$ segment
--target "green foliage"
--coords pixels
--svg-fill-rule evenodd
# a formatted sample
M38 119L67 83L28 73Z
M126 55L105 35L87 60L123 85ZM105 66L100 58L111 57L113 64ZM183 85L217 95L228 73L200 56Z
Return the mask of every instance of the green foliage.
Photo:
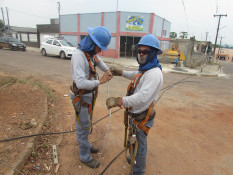
M0 29L1 31L4 27L3 21L0 19Z
M179 37L183 39L187 39L188 37L188 32L180 32L179 34L180 36Z
M177 38L177 33L175 32L170 32L170 38Z

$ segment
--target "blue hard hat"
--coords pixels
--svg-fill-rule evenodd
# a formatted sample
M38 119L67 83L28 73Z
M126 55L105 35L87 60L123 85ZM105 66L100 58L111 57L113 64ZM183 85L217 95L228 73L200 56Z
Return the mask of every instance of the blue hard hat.
M88 31L88 33L92 39L101 49L106 51L111 39L111 35L108 29L104 27L100 27L90 28L89 26Z
M138 44L139 46L142 45L148 46L154 48L158 50L158 54L162 54L162 49L161 51L159 41L154 35L150 34L146 34L148 35L143 36L140 40Z

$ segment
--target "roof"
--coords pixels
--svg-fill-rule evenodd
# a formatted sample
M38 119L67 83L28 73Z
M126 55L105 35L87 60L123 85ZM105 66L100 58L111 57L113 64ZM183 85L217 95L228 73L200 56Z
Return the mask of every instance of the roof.
M10 28L12 31L19 32L30 32L37 33L37 29L36 28L22 27L10 26Z

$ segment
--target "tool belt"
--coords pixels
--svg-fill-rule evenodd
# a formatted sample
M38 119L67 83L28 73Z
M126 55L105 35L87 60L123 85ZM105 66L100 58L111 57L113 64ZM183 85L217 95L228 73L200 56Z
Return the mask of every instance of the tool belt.
M74 81L70 87L71 91L73 92L75 96L80 95L81 92L81 95L91 93L95 90L78 89L76 83L75 85Z
M137 121L140 122L144 120L148 112L148 109L139 114L136 114L132 113L132 119ZM153 119L154 119L154 118L156 114L155 110L153 109L150 116L148 120L149 121Z

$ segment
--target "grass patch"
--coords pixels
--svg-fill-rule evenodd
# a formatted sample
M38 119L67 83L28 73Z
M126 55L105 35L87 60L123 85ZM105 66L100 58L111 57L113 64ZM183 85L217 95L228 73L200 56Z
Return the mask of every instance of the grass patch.
M43 84L40 80L27 79L23 78L19 79L15 77L9 76L2 76L4 77L0 77L0 89L7 87L13 84L25 84L29 85L33 87L37 87L44 91L45 95L46 94L49 101L49 102L53 102L55 100L55 96L51 89Z
M2 87L6 87L11 85L17 82L17 78L13 77L12 77L6 76L8 77L0 77L0 89Z

